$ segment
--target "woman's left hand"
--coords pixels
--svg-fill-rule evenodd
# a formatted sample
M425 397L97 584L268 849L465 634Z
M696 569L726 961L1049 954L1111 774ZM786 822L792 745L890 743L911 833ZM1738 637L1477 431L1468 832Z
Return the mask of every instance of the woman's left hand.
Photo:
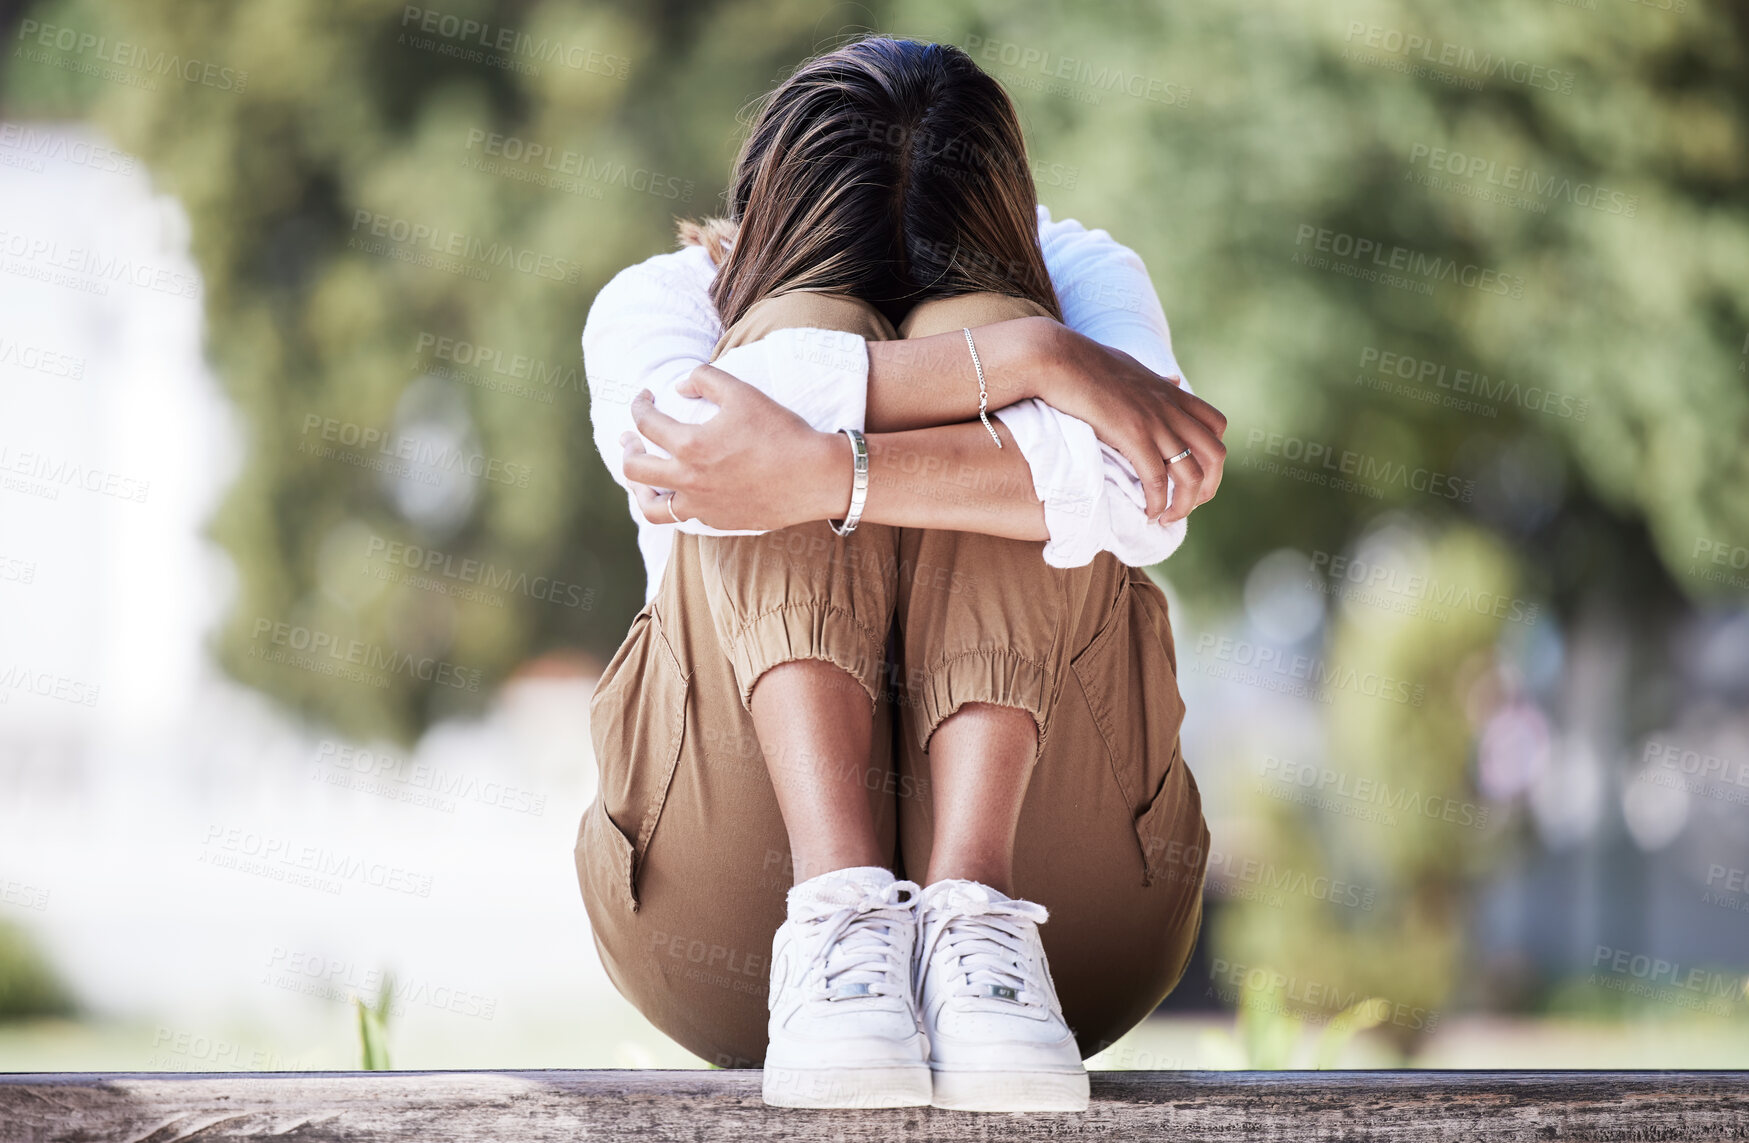
M646 519L657 524L696 519L712 527L735 530L771 530L844 515L850 499L852 471L850 447L839 435L820 432L758 389L711 365L700 365L678 389L683 395L705 397L720 406L716 415L702 424L686 424L658 411L648 389L634 397L630 410L639 432L622 434L623 469ZM667 459L644 450L639 433L672 455Z

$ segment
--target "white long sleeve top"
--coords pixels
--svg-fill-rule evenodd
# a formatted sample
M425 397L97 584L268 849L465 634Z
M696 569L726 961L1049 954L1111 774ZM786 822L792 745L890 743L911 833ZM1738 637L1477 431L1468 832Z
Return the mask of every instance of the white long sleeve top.
M636 429L629 410L632 397L647 387L661 411L683 422L702 423L718 411L709 399L682 397L673 390L695 367L708 361L724 330L708 291L717 270L702 247L686 246L623 269L598 292L585 321L582 343L595 445L613 479L625 488L646 570L646 602L657 593L676 530L712 535L761 534L758 530L721 530L692 519L679 524L645 521L624 472L620 434ZM1126 458L1096 438L1091 426L1034 398L992 412L1006 424L1031 469L1035 492L1043 504L1049 537L1042 556L1051 567L1082 566L1104 549L1133 567L1160 562L1177 549L1186 532L1184 520L1161 526L1146 519L1142 484ZM1053 221L1043 204L1037 213L1044 260L1070 329L1126 354L1188 390L1172 350L1168 323L1141 259L1102 229L1089 230L1074 220ZM714 364L798 414L819 432L865 427L868 362L865 341L855 333L789 328L726 351ZM668 455L647 439L643 446L656 456Z

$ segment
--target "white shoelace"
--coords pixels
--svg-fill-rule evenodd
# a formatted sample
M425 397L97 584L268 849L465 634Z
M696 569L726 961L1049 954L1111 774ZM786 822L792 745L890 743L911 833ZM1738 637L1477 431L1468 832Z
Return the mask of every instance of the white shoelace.
M911 915L920 887L913 882L900 880L868 893L854 905L826 906L809 921L827 926L817 945L810 968L817 968L814 998L827 1000L861 996L906 995L909 987L894 971L908 960L909 949L899 947L893 933Z
M927 947L922 950L918 963L925 966L931 963L936 946L941 945L958 960L959 970L951 982L954 994L1015 1000L1025 1003L1037 1003L1037 991L1029 977L1030 962L1027 937L1019 927L1019 922L1045 923L1049 913L1041 904L1020 900L1007 901L954 903L947 919L936 925Z

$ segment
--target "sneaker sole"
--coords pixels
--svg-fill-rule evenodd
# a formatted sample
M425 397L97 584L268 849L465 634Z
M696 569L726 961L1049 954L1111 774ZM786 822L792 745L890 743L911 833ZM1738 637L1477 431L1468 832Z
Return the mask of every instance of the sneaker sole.
M1087 1072L1007 1072L939 1071L933 1072L933 1107L953 1110L991 1112L1081 1112L1087 1109L1091 1097Z
M933 1096L933 1079L928 1067L921 1064L915 1067L810 1069L766 1068L763 1074L762 1093L766 1105L792 1108L853 1109L930 1106Z

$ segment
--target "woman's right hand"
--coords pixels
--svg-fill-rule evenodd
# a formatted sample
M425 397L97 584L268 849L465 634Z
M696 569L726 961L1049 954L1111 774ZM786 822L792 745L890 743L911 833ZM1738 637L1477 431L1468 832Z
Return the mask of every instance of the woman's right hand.
M1147 517L1160 523L1175 522L1214 496L1220 484L1226 451L1222 440L1228 421L1218 409L1179 386L1173 379L1154 373L1128 354L1104 345L1059 324L1050 352L1056 367L1045 370L1038 395L1046 404L1090 424L1099 440L1120 452L1134 468L1144 490ZM1190 455L1168 466L1167 460L1188 447ZM1168 473L1177 493L1168 500Z

